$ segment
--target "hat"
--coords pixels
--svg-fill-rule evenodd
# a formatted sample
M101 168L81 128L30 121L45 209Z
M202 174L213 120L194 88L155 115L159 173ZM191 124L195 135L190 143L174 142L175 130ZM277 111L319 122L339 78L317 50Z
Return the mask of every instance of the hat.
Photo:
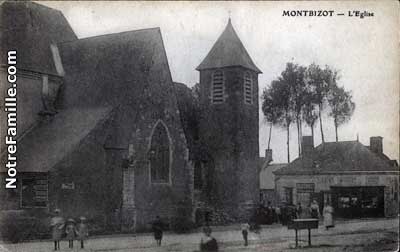
M61 211L61 210L57 208L57 209L54 210L54 213L60 213Z
M75 222L75 220L71 218L70 218L66 221L69 222Z
M82 216L78 219L80 219L82 221L86 220L86 217Z

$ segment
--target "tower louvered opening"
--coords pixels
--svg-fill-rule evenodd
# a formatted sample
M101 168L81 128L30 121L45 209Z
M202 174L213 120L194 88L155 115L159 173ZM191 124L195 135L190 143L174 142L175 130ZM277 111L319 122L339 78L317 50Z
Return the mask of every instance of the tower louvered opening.
M215 104L219 104L224 102L224 76L222 71L216 71L213 73L212 84L212 103Z
M253 100L252 98L253 90L253 84L252 80L251 75L247 72L244 77L244 100L245 104L252 104Z

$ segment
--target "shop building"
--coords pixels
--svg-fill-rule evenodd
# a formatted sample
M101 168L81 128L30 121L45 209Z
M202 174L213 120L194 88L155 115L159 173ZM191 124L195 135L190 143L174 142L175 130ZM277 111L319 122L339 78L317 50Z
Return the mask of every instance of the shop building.
M312 137L307 136L303 138L302 151L302 156L296 159L286 166L275 171L275 185L277 193L277 199L278 203L296 204L300 203L307 207L314 198L319 203L321 210L326 202L330 202L334 208L336 217L347 218L380 217L387 217L394 216L398 213L399 201L399 168L396 160L391 160L382 152L382 137L370 137L370 146L366 146L358 141L328 142L314 148Z

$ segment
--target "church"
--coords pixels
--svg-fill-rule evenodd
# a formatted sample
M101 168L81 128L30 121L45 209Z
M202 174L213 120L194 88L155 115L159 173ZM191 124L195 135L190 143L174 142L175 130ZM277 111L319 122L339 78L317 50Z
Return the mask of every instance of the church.
M9 212L32 216L48 215L58 208L65 217L76 218L83 215L99 227L112 227L116 230L135 231L145 230L157 215L171 225L185 221L191 221L201 225L205 223L222 224L248 220L259 202L259 120L258 75L262 73L254 63L235 31L230 19L219 38L196 69L199 73L199 83L193 90L181 83L175 83L172 79L160 29L156 28L122 32L78 39L62 12L33 2L4 2L0 4L1 34L0 99L4 100L7 88L7 51L17 50L18 102L17 189L5 189L7 153L5 144L1 142L0 195L2 217ZM1 140L6 136L7 120L1 120ZM0 117L8 118L2 107Z

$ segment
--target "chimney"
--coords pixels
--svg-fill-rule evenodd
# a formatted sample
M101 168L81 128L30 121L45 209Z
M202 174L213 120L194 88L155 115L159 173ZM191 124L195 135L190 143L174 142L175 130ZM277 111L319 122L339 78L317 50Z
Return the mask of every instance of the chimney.
M370 137L370 150L375 153L383 153L383 149L382 140L383 138L379 136L373 136L375 137Z
M301 145L302 153L303 157L309 157L311 154L314 148L313 137L311 136L303 136Z
M273 161L272 154L272 149L267 149L265 150L265 154L266 162L267 162L269 163Z

